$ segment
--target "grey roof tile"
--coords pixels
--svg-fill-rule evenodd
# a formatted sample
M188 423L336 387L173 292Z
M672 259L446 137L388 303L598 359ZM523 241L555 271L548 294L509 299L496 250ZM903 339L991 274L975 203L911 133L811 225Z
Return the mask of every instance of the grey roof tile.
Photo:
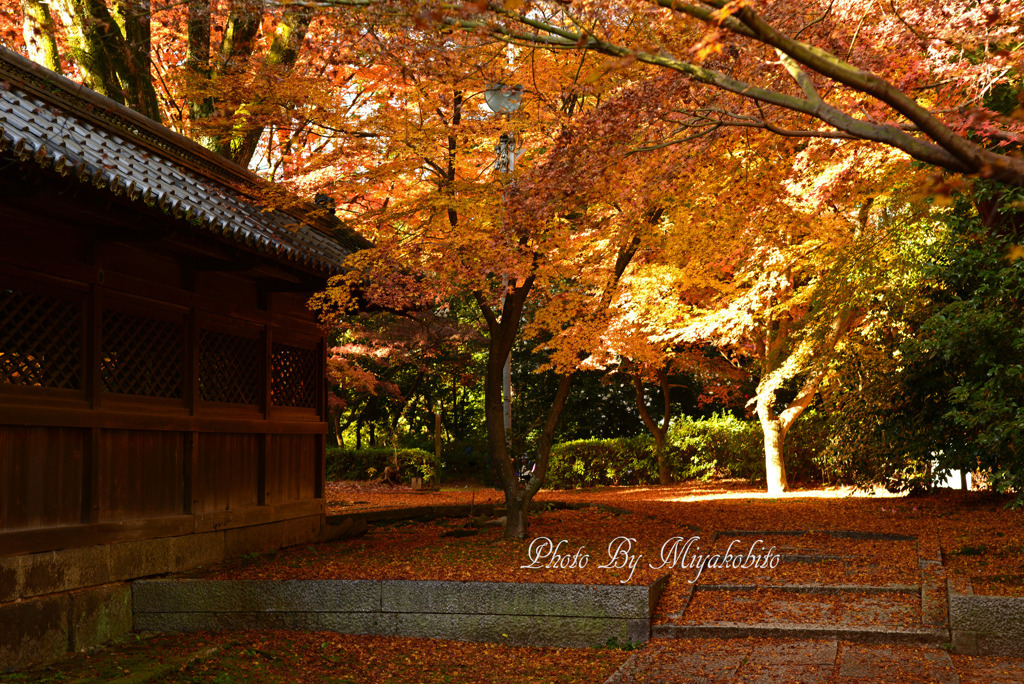
M0 47L0 149L12 148L20 161L36 163L99 188L154 207L183 222L280 259L326 274L339 272L346 255L370 245L365 239L336 220L289 214L277 208L267 209L256 199L263 183L257 177L132 111ZM320 228L333 229L330 236Z

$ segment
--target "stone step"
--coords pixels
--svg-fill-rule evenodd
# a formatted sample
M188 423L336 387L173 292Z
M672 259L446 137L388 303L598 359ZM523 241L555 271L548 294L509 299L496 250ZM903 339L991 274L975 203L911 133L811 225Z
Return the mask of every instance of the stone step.
M651 639L724 638L737 638L760 637L804 639L835 639L853 642L872 643L913 643L939 645L949 643L950 636L947 630L928 628L898 628L829 625L825 624L720 622L712 624L699 624L685 625L671 624L653 625Z

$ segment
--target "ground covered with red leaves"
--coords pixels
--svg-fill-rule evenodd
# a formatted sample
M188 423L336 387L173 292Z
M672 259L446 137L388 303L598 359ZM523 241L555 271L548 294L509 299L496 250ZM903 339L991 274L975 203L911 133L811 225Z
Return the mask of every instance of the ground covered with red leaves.
M245 682L251 684L340 683L436 684L447 683L472 684L604 682L629 655L621 650L532 648L426 639L347 635L330 632L253 631L245 632L145 635L134 636L92 654L82 654L30 672L0 675L0 682L159 682L168 684Z
M267 558L233 562L217 569L217 577L246 577L438 579L526 582L648 583L665 571L665 542L695 538L686 559L677 561L676 569L684 578L696 578L696 566L680 567L701 554L771 552L791 561L771 567L711 568L700 574L699 583L809 583L871 585L917 584L919 553L941 553L944 564L961 585L969 582L976 593L1024 596L1024 510L1007 508L1010 498L989 493L942 491L921 497L851 496L849 490L803 490L773 498L740 480L647 487L610 487L591 490L541 491L530 524L530 538L547 537L558 551L540 558L532 569L541 547L503 540L501 525L486 526L485 519L445 519L429 522L376 525L362 538L281 551L269 563ZM329 482L328 505L331 514L439 504L501 503L500 491L468 487L416 492L406 487ZM603 506L576 510L545 510L544 503L555 501ZM609 548L620 536L632 540L629 545ZM628 558L642 556L631 571Z

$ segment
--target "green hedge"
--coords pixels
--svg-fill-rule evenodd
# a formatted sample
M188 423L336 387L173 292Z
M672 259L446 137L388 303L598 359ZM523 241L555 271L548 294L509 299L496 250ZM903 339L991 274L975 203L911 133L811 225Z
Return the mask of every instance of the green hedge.
M705 419L679 418L672 424L665 449L673 482L716 476L747 478L752 481L765 480L763 433L758 422L741 420L724 412ZM597 440L581 440L559 444L552 449L547 485L556 488L654 484L658 483L658 470L653 438L647 436ZM788 480L792 482L821 481L830 466L823 458L828 426L822 415L811 412L801 417L787 436L784 448Z
M382 475L386 467L394 464L395 450L390 447L372 448L359 450L343 449L336 447L327 447L327 480L361 480ZM397 450L400 476L403 481L410 481L412 477L423 477L428 481L436 481L443 464L430 452L414 448L401 448Z
M646 436L608 439L578 440L554 445L550 458L546 485L553 488L590 487L604 485L633 485L654 483L658 482L658 468L653 438ZM673 447L666 445L666 451L671 463L671 471L674 479L687 479L694 475L688 463L682 459Z

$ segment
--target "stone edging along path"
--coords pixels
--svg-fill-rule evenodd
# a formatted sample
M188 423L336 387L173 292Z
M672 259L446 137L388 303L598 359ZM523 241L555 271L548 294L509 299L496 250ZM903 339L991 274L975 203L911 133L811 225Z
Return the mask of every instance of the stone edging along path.
M132 583L135 630L154 631L179 631L265 629L324 630L346 633L438 638L538 646L578 647L647 642L650 637L652 612L667 582L668 574L650 586L633 586L389 580L142 580Z
M180 631L253 629L330 630L344 633L441 638L537 646L580 647L647 642L650 638L743 637L837 638L851 641L949 643L962 654L1024 656L1024 598L981 596L955 592L952 583L947 581L937 538L918 538L921 585L902 587L776 587L788 591L818 593L871 592L920 592L922 623L917 629L900 629L778 623L751 624L651 625L654 609L667 584L668 574L649 586L387 580L138 580L132 586L135 630ZM367 522L501 514L493 503L360 511L328 517L332 529L323 539L353 536L366 530ZM726 585L701 587L701 591L727 591L752 588ZM560 502L549 502L554 508L577 507Z

